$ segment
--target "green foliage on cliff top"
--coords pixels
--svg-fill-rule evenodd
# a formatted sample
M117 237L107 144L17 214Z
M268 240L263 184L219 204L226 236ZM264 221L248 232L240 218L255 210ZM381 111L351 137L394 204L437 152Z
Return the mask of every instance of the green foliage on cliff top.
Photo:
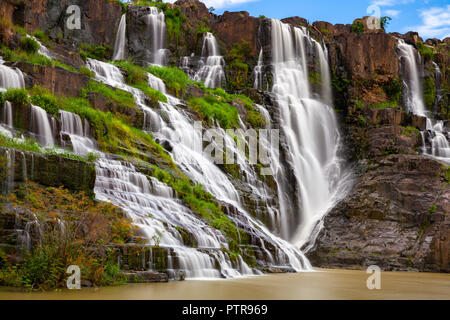
M354 22L351 27L352 32L357 33L359 35L363 34L365 29L364 26L363 22L362 22L358 20Z
M23 89L8 89L6 92L2 93L0 91L0 102L4 103L5 100L9 101L14 104L24 105L25 104L29 102L29 99L27 90Z
M104 246L111 243L125 243L131 240L140 240L137 236L137 230L132 224L131 220L126 218L121 210L105 202L97 202L88 197L83 193L72 193L62 188L45 188L33 183L28 183L15 191L15 193L2 200L20 209L19 219L37 219L41 232L40 241L31 251L24 254L24 260L22 264L14 265L10 261L13 257L0 252L0 285L22 287L31 290L46 290L65 287L68 275L66 271L69 265L76 265L80 266L83 278L98 286L102 285L123 284L125 279L117 268L112 268L117 263L113 259L112 252ZM64 223L64 230L59 227L60 221Z

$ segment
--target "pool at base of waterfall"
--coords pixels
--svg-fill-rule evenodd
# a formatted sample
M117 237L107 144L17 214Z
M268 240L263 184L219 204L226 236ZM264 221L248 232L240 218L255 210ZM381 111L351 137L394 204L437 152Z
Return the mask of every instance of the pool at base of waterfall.
M381 289L368 289L366 284L370 275L363 271L319 269L314 272L291 274L272 275L230 280L210 280L206 281L192 280L187 281L151 284L138 284L90 289L84 289L76 291L63 290L59 292L28 293L14 291L0 287L0 300L14 299L25 300L31 299L84 300L96 299L115 300L258 300L349 300L356 299L360 300L373 299L411 300L424 299L432 300L449 298L450 274L440 274L405 272L381 272Z

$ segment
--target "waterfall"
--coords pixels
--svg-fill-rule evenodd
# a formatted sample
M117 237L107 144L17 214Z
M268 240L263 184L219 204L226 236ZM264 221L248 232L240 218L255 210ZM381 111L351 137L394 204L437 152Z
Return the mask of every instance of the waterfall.
M80 116L69 112L60 110L59 113L61 121L61 144L64 148L68 146L63 138L64 135L68 135L74 152L79 155L84 155L93 152L97 149L95 141L89 137L89 123L85 120L84 127Z
M280 113L280 126L283 130L286 138L288 161L294 173L299 192L294 203L284 203L280 200L284 228L282 236L300 247L306 244L310 239L314 239L320 229L320 221L339 199L345 196L346 191L349 187L349 174L343 171L342 160L338 156L338 150L340 146L340 135L334 111L331 107L321 101L312 99L308 79L308 67L305 54L305 42L311 43L311 39L304 28L295 28L273 19L271 23L272 49L274 76L273 90ZM276 175L280 195L283 195L288 188L286 179L281 174ZM321 68L329 67L321 46L316 46L320 58ZM300 216L298 216L296 207L300 207ZM329 86L325 77L324 85Z
M404 40L398 38L398 49L404 83L405 106L408 111L416 115L426 117L426 132L421 132L422 141L423 145L422 149L424 154L437 158L446 162L450 163L450 145L449 141L450 137L448 130L444 125L444 121L437 121L431 118L430 112L426 110L423 98L423 90L420 78L421 70L420 66L421 62L420 54L412 45L406 44ZM437 81L441 73L437 64L433 64L435 69ZM439 100L439 92L437 91L437 100Z
M150 14L145 17L146 23L152 36L153 41L151 51L152 57L150 63L158 65L164 65L166 61L166 51L165 47L166 35L166 31L165 16L163 12L159 12L158 7L150 7Z
M127 39L126 38L126 14L123 14L121 18L119 26L117 32L114 49L113 57L112 59L113 61L118 60L125 60L126 58L126 43Z
M214 88L221 87L225 80L225 76L224 69L225 62L222 56L220 56L218 43L216 39L212 33L207 32L204 36L202 51L202 57L199 63L199 69L194 78L195 81L200 81L204 82L207 88Z
M254 77L254 88L256 89L263 90L263 49L261 48L259 55L257 66L254 69L253 75Z
M13 128L13 119L12 106L10 102L8 101L6 101L4 105L3 111L3 115L2 117L3 123L7 125L8 127Z
M96 80L112 87L120 89L131 93L134 97L135 103L140 107L144 114L143 130L158 129L158 124L159 118L153 110L147 106L145 102L147 98L142 91L126 84L123 76L119 68L111 64L93 59L88 58L86 64L89 69L95 73ZM149 81L151 81L151 76L149 76Z
M332 105L332 99L331 80L330 71L328 61L328 52L327 48L325 44L323 44L323 48L318 42L313 39L313 42L315 46L316 52L319 58L322 90L321 91L321 97L323 102L328 105Z
M15 68L14 69L3 64L4 62L0 57L0 92L5 91L8 89L13 88L25 88L25 83L24 78L22 73L19 69Z
M45 110L37 106L31 105L31 131L36 139L42 145L46 147L53 147L54 143L53 134L48 116Z
M408 44L402 39L398 39L398 47L401 65L402 65L403 71L405 93L404 95L406 108L408 112L411 112L417 115L425 116L425 107L423 97L423 92L420 80L419 68L420 58L421 60L419 53L414 48L414 47Z
M202 129L199 130L187 114L177 108L181 103L177 98L167 95L168 103L159 102L165 118L161 120L161 130L153 133L155 138L161 142L166 140L170 145L172 150L170 154L179 168L192 180L201 185L217 199L235 208L239 214L230 217L236 224L248 229L254 234L275 246L277 251L275 264L279 266L290 266L298 271L311 269L310 264L299 250L287 242L273 235L262 223L250 216L241 203L239 193L228 178L198 147L202 145ZM226 150L230 149L237 157L237 163L243 172L243 180L247 182L253 193L269 205L271 199L264 188L264 184L260 180L258 174L252 169L244 155L240 154L232 137L219 127L215 127L215 131L225 142ZM272 218L276 220L276 210L274 210Z

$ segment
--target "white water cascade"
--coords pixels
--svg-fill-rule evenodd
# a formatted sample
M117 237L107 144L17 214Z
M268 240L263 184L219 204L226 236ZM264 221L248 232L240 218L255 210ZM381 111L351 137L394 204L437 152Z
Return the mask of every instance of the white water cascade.
M64 135L67 135L70 139L71 145L74 152L79 155L85 155L91 152L96 152L97 148L96 143L93 139L90 138L90 127L88 121L84 119L84 126L82 120L79 115L71 113L66 111L60 110L59 114L61 121L61 145L66 148L67 144L63 138Z
M151 49L150 49L152 57L150 63L157 65L164 65L166 62L166 51L165 47L166 35L166 31L165 16L163 12L159 12L158 7L150 7L150 14L146 16L146 23L152 36L153 41Z
M199 63L199 68L198 72L194 75L194 80L204 82L207 88L216 88L221 87L225 80L225 76L224 69L225 62L222 56L220 56L219 47L216 39L212 33L207 32L204 36L202 51L202 57Z
M400 61L404 80L405 104L408 111L416 115L426 117L426 131L421 132L423 146L422 149L424 154L429 155L444 161L450 163L450 136L448 130L444 125L444 121L432 119L431 111L426 110L423 95L423 88L420 80L421 66L421 60L420 55L416 49L411 45L405 43L404 39L398 39L398 48ZM438 66L434 63L435 71L439 77L440 71Z
M13 88L25 88L25 83L24 78L22 72L18 69L16 68L12 68L5 65L3 60L0 56L0 92L5 91L8 89Z
M411 112L417 115L425 116L425 106L423 98L423 91L420 79L419 66L421 62L420 54L415 50L413 46L408 44L402 39L398 39L398 47L400 59L403 68L404 86L406 90L405 95L405 104L407 108L407 111Z
M126 58L126 26L127 28L126 14L123 14L120 21L116 36L115 44L114 49L112 61L120 60L125 60Z
M256 89L263 90L263 69L262 71L263 65L263 50L262 47L259 54L257 66L255 67L253 72L254 82L254 88Z
M95 73L96 80L112 87L120 89L131 93L134 97L135 102L142 110L144 114L144 121L143 130L157 130L159 127L159 116L150 108L145 104L146 96L142 91L126 84L123 76L119 68L111 64L93 59L88 58L86 64L89 69Z
M287 242L275 236L260 222L249 215L243 207L240 200L239 193L228 178L201 150L202 140L202 130L197 128L189 116L175 106L182 104L179 100L167 94L168 103L160 102L160 106L165 116L159 131L153 133L157 140L169 142L172 148L171 155L178 167L192 180L200 184L217 199L235 208L240 213L230 218L237 224L250 229L252 233L277 247L277 252L274 263L279 266L289 266L298 271L303 270L308 270L312 267L302 253L296 248ZM237 162L243 172L243 180L249 184L253 193L269 205L270 199L256 172L251 168L245 156L240 154L232 137L219 127L215 127L215 133L225 141L225 146L237 155ZM276 225L276 209L270 208L272 216L273 224Z
M46 111L39 107L32 104L31 109L31 131L36 140L44 147L54 147L54 141L52 128Z
M340 198L344 197L350 185L350 173L344 171L343 161L338 155L340 144L340 135L334 111L331 106L323 103L326 97L321 101L312 99L308 79L308 72L305 51L305 43L312 43L305 29L292 27L277 20L273 19L271 23L274 77L273 92L276 96L276 101L280 110L280 127L284 132L287 144L288 161L294 172L299 192L296 203L291 204L280 201L284 228L283 236L299 247L303 246L316 237L321 225L321 220ZM279 194L283 195L288 187L284 178L276 174L279 190ZM321 45L315 47L319 52L320 62L323 69L329 68ZM300 217L295 210L296 206L300 208ZM324 81L322 85L329 86L329 82ZM286 228L292 225L296 228Z

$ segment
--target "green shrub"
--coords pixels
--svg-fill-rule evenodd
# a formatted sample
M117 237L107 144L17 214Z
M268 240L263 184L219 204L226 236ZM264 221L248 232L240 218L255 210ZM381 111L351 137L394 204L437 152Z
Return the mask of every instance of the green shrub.
M33 104L40 107L46 111L48 113L53 115L57 115L59 111L60 107L59 109L58 101L56 97L50 94L34 94L36 95L32 95L30 99L32 104Z
M363 22L362 22L358 20L353 23L351 28L352 32L357 33L359 35L363 34L365 30Z
M30 37L22 37L20 41L20 47L26 52L30 54L35 54L39 50L40 46L38 42L32 38Z
M14 104L24 105L25 104L29 102L28 92L24 89L8 89L4 95L4 99L9 101Z
M383 89L389 99L398 102L402 93L402 88L403 88L401 80L397 79L391 79L390 81L383 84Z

